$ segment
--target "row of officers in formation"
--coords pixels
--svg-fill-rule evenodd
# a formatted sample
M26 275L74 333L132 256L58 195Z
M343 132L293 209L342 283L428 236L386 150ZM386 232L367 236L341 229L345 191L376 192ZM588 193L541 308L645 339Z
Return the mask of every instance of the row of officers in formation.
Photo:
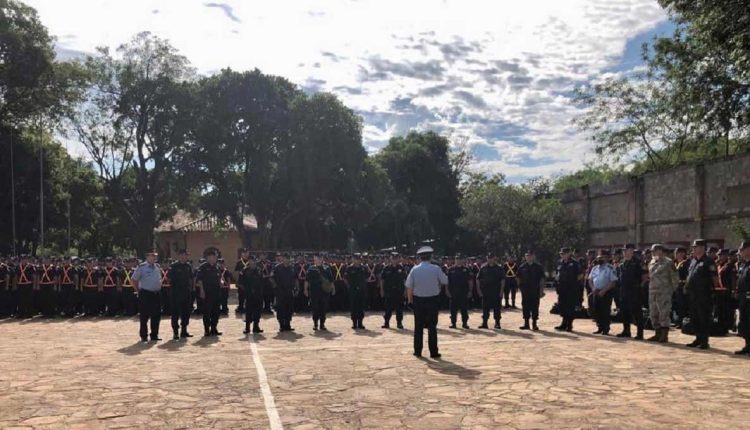
M196 267L183 249L176 261L159 264L157 252L148 252L141 264L134 258L105 258L102 264L94 258L44 258L34 261L28 256L0 260L0 317L65 316L140 315L142 340L159 340L160 315L170 315L174 338L191 337L188 328L192 312L203 315L204 336L220 335L218 325L220 314L227 314L231 283L237 286L239 313L245 313L245 332L260 333L261 314L275 311L280 331L293 331L291 324L294 312L311 312L315 330L325 330L328 311L349 309L353 329L362 330L365 312L383 310L383 328L389 328L393 316L400 330L405 309L416 307L406 287L410 270L424 261L425 253L414 258L393 253L387 256L338 256L318 254L298 256L293 263L289 254L280 253L268 258L252 255L249 250L241 250L241 256L232 271L214 251L207 251ZM644 339L644 329L650 324L656 333L649 340L667 343L671 326L697 336L688 346L709 349L709 335L737 331L745 340L746 346L736 353L750 355L750 243L742 243L737 250L710 248L703 239L696 239L690 248L677 247L671 251L658 244L641 251L632 243L615 249L588 250L584 256L572 248L562 247L555 272L549 278L531 250L526 252L520 264L512 256L501 260L494 253L482 258L455 256L436 261L429 252L430 264L440 268L445 277L434 300L434 309L450 309L450 328L468 328L469 308L482 309L481 328L489 329L491 317L497 330L501 328L502 308L515 308L517 291L522 295L523 329L538 330L539 304L548 280L555 284L558 300L552 311L563 318L557 330L572 331L575 317L592 317L597 323L597 334L608 335L614 318L624 326L618 337L631 337Z

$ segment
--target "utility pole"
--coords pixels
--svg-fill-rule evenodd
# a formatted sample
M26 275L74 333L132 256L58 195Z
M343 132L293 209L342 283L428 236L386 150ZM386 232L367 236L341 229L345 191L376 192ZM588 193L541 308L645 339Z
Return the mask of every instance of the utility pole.
M14 135L14 129L10 127L10 157L11 179L11 204L12 212L11 216L12 222L12 252L15 257L17 255L16 250L16 241L17 243L16 233L15 198L15 192L14 159L13 139Z
M44 182L43 184L44 176L44 168L43 155L44 155L41 123L41 119L39 119L38 126L38 132L40 148L40 199L40 248L43 252L44 248L44 190Z

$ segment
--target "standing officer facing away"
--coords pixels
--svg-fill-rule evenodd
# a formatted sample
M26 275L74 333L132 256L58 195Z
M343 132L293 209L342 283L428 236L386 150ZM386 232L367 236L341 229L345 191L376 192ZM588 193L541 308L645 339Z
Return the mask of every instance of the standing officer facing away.
M179 251L178 261L171 265L168 274L172 288L170 297L171 317L171 323L173 331L173 340L177 340L193 336L187 331L192 311L193 270L192 266L188 261L188 252L183 249Z
M668 342L668 333L671 325L672 305L672 298L679 281L674 265L671 259L665 257L663 244L653 244L651 249L652 251L652 259L649 263L649 277L650 281L649 290L649 309L651 321L655 330L655 335L647 340L664 343Z
M690 320L694 327L696 334L696 339L686 346L709 350L709 333L712 320L711 316L712 308L712 291L718 284L718 275L714 259L706 254L706 241L702 239L695 239L693 243L693 257L690 262L686 284L686 289L688 294L690 310Z
M611 309L613 297L613 291L616 285L617 277L616 271L610 263L610 252L607 250L601 250L595 264L588 276L588 280L591 291L590 298L591 296L597 326L597 330L593 334L599 334L608 335L610 330L611 316Z
M580 282L583 276L582 269L579 263L571 257L572 251L570 247L562 247L559 253L561 258L558 265L556 278L557 284L558 304L562 321L555 329L559 331L572 331L572 326L575 314L575 307L579 302L578 298L580 294Z
M487 258L487 262L480 269L477 278L480 287L478 293L482 298L483 316L482 314L483 322L478 328L487 329L490 311L492 311L495 323L494 328L501 329L500 321L501 317L501 295L505 287L505 272L502 266L497 263L497 257L495 253L490 253Z
M531 317L532 323L532 328L535 332L539 330L537 323L539 316L539 310L540 300L544 295L545 273L543 268L536 260L535 254L531 249L525 253L525 261L518 270L518 275L522 297L522 309L524 321L524 325L519 329L524 330L529 330L529 320Z
M414 356L421 357L423 345L423 331L426 327L428 331L428 345L431 358L439 358L437 334L437 328L439 305L439 298L442 287L448 284L448 278L440 267L431 263L433 248L426 246L421 248L416 252L421 262L412 268L405 282L408 302L413 306L415 324L414 333Z
M140 337L142 342L148 341L148 326L149 320L151 330L150 339L155 342L161 340L158 336L161 316L161 306L160 299L162 279L162 274L160 266L156 262L158 255L156 251L152 250L145 254L146 261L140 264L134 272L132 280L134 287L138 294L139 300L140 324Z
M209 250L206 255L206 260L198 269L196 276L196 284L198 288L200 297L203 299L203 313L204 337L221 335L222 333L218 331L218 325L220 314L221 289L224 282L222 274L222 270L217 263L218 257L215 250Z

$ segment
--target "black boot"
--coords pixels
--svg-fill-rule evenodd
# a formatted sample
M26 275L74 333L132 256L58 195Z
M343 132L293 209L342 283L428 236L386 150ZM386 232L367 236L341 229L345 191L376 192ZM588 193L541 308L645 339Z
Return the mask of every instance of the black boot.
M495 323L494 328L497 329L501 329L501 327L500 320L495 320Z
M180 337L183 338L189 338L194 336L188 332L186 327L183 327L181 331Z
M352 328L353 330L357 330L358 328L358 320L353 318L352 319Z
M524 325L518 328L521 330L529 330L530 328L529 323L529 319L527 318L525 319L524 320Z
M316 331L318 330L318 320L316 319L312 320L314 321L314 325L313 330Z
M462 328L465 329L469 329L470 327L468 325L468 320L464 320L462 323Z
M253 325L252 332L255 333L262 333L263 331L264 330L260 329L259 324L258 322L254 322Z
M384 324L380 327L385 329L390 328L389 321L389 319L385 319L384 322Z
M358 321L358 328L362 330L365 330L365 326L363 325L363 321L364 320L360 319Z
M179 340L180 338L179 333L178 335L178 330L173 330L173 340Z
M537 320L535 319L533 320L532 321L532 330L535 331L539 331L539 328L537 324Z
M477 328L484 329L488 329L488 323L487 325L488 320L487 319L483 319L483 321L481 325Z
M456 320L451 320L450 328L454 329L457 328L456 325Z
M328 331L325 325L325 319L321 319L319 329L322 331Z
M397 328L399 329L403 329L404 327L401 320L398 320L397 323Z

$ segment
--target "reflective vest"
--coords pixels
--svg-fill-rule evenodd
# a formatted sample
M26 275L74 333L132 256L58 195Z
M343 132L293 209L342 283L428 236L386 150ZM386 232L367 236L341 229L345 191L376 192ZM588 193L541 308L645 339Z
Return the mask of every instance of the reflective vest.
M74 283L71 276L70 275L70 271L72 268L72 266L63 266L62 269L62 275L61 284L64 285L70 285L74 284Z
M170 288L171 286L171 282L168 275L168 270L166 269L161 269L162 277L162 288Z
M116 287L116 281L113 276L114 272L115 274L116 268L112 267L113 268L105 268L105 278L103 284L104 287Z
M123 270L124 278L122 284L123 287L131 288L133 287L132 280L132 275L135 269L131 269L125 268Z
M367 282L376 282L377 278L375 272L375 266L374 264L370 264L365 266L368 270L369 272L369 276L367 280Z
M297 275L297 279L300 281L304 281L306 278L306 268L304 264L300 264L300 268Z
M43 263L42 267L42 271L43 271L40 278L40 284L48 285L53 284L55 283L54 279L51 278L49 271L55 267L52 265L44 265Z
M85 268L86 274L84 279L83 286L89 288L98 287L98 283L94 280L93 275L94 277L94 270L89 268Z
M728 261L727 263L723 265L718 265L717 263L718 269L718 287L714 289L717 291L725 291L731 286L725 286L722 279L723 272L725 272L729 265Z
M506 277L511 278L515 278L516 276L516 263L511 264L509 263L505 263L506 273Z
M29 278L26 272L29 265L27 264L20 264L19 268L20 272L19 277L17 284L22 285L28 285L33 283L33 280L29 279Z

